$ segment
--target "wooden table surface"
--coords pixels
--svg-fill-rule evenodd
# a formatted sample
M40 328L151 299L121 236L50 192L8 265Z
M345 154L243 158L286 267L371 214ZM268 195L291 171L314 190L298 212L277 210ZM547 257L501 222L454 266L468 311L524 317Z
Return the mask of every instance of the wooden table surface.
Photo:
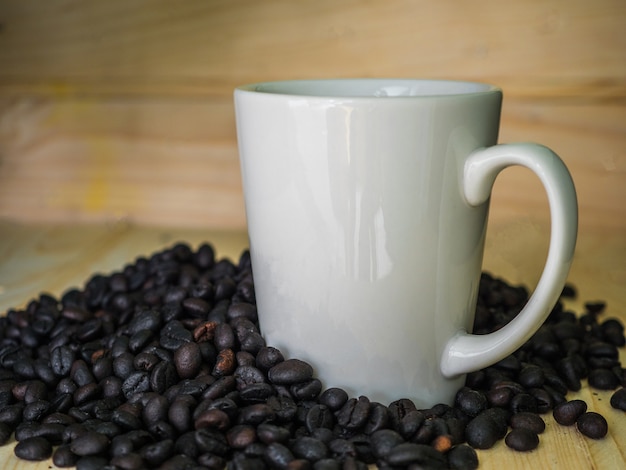
M243 231L226 232L190 229L135 227L122 222L103 226L28 226L0 221L0 313L12 307L19 308L43 291L58 295L70 287L82 287L84 281L95 272L107 273L120 268L140 255L148 255L177 241L185 241L194 247L206 240L214 245L218 255L235 259L247 245L247 237ZM502 441L490 450L479 451L480 469L626 469L626 416L624 412L613 410L609 404L610 392L591 390L585 385L581 391L567 397L584 399L592 410L598 411L605 416L609 424L609 434L603 439L596 441L583 437L575 429L557 425L549 414L544 416L547 426L536 451L520 453L509 450ZM570 281L578 288L579 298L570 306L579 313L583 302L590 300L605 300L609 304L604 317L615 316L626 322L626 238L622 232L581 229L575 260L570 275ZM523 283L532 289L537 281L544 261L548 227L508 222L489 228L484 269L512 283ZM0 448L0 465L2 469L41 470L55 467L50 461L35 463L21 461L13 455L13 443ZM622 363L626 359L622 350Z

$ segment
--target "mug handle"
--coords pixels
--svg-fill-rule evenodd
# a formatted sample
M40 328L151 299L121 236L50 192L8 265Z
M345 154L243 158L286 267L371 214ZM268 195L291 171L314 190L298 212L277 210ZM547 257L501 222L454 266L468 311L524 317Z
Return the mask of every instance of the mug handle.
M543 272L534 292L520 313L506 325L497 331L484 335L474 335L462 330L451 338L445 347L440 364L442 374L449 378L488 367L514 352L534 334L546 318L560 297L572 260L576 241L578 212L575 188L570 174L561 159L547 147L531 143L502 144L474 151L466 160L463 178L463 194L469 206L480 206L489 200L494 182L499 172L508 166L521 165L533 171L540 179L547 193L551 216L551 234L548 255Z

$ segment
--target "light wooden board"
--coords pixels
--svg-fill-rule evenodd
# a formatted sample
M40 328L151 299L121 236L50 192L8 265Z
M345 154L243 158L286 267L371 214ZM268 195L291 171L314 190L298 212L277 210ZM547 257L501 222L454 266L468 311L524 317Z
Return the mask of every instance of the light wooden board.
M187 99L123 99L69 98L61 100L46 98L26 98L4 99L0 96L0 216L26 222L48 221L89 222L126 220L132 223L217 228L244 228L245 217L235 132L233 103L230 97L195 101ZM626 110L626 104L606 105L595 103L567 104L505 98L500 142L535 141L549 146L562 156L573 176L579 197L581 226L621 227L626 235ZM548 212L545 194L537 178L525 169L511 168L498 178L493 199L492 218L507 219L524 216L546 221Z
M533 140L553 147L568 164L578 188L583 226L626 226L626 111L626 3L621 0L472 1L436 0L355 1L317 0L216 1L116 0L101 2L6 0L0 3L0 216L18 221L93 222L126 220L132 223L242 229L245 221L236 145L232 91L235 86L252 81L309 77L384 76L452 78L487 81L501 85L505 94L501 141ZM499 182L492 214L495 219L528 216L540 222L547 219L547 207L537 180L522 171L509 170Z
M241 231L215 231L170 228L139 227L124 223L88 226L62 225L20 225L0 221L0 312L12 307L19 308L43 291L58 295L69 287L81 287L86 279L95 272L107 273L119 269L139 256L145 256L179 241L186 241L194 247L205 241L213 242L218 254L236 260L247 244L246 234ZM558 426L550 416L544 416L547 426L538 449L529 453L517 453L510 450L501 442L492 449L478 452L482 469L582 469L612 470L626 467L626 414L609 408L610 392L594 391L585 386L581 391L568 397L585 399L591 409L603 413L609 424L609 435L602 440L594 441L583 437L575 429ZM583 302L589 300L604 300L608 302L607 316L616 316L626 323L626 239L617 232L604 229L600 231L586 230L581 233L570 279L579 289L579 300L568 306L579 312ZM544 261L548 227L519 220L502 224L491 224L488 233L484 268L512 283L522 283L532 288L536 283ZM13 456L12 445L0 448L1 468L21 470L43 470L52 467L51 462L31 463L20 461ZM626 362L626 356L622 350L621 360Z

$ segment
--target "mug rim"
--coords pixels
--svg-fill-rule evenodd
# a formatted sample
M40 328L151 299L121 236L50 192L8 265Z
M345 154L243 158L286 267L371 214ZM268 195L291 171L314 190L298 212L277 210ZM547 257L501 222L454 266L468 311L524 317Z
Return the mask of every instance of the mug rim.
M261 95L305 98L362 100L367 99L408 99L412 100L417 99L471 96L494 93L501 93L501 88L491 84L475 81L444 79L412 78L325 78L323 79L303 79L268 81L259 82L242 85L235 88L235 93L243 92Z

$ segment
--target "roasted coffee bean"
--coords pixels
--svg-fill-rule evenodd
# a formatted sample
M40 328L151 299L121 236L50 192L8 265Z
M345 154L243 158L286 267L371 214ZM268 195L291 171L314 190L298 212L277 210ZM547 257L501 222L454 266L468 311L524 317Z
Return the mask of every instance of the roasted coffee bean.
M31 380L26 383L26 385L23 396L23 400L25 404L29 404L39 400L43 400L47 399L48 395L48 389L45 383L39 380Z
M149 381L150 388L157 393L163 393L177 382L178 378L176 370L172 363L166 361L162 361L156 365L155 365L150 374Z
M235 358L235 354L233 350L229 348L220 350L220 351L217 357L212 373L213 376L218 377L223 377L232 374L235 370L237 365Z
M22 413L25 407L22 401L18 403L7 405L0 409L0 423L5 424L11 427L15 427L22 419Z
M466 427L465 436L468 443L473 447L479 449L487 449L492 447L502 436L501 428L493 417L483 412L471 420Z
M615 374L612 370L606 369L596 369L591 371L588 376L588 382L591 387L602 390L613 390L620 385L621 381Z
M84 456L79 459L76 463L76 470L112 470L116 467L109 466L107 458L99 456Z
M174 354L174 363L178 376L183 379L195 377L199 371L202 364L202 358L200 348L196 342L186 342L177 349Z
M254 426L247 424L241 424L231 427L226 433L226 438L229 446L234 449L245 449L257 440L257 434Z
M268 372L268 377L271 382L278 385L291 385L306 381L312 378L313 374L313 369L311 365L303 361L296 359L288 359L275 365Z
M479 466L478 457L475 450L469 446L464 444L454 446L447 454L448 462L449 467L453 470L476 470Z
M518 451L529 451L535 449L539 443L539 439L537 434L528 428L519 427L521 428L515 428L506 435L505 442L508 447Z
M520 393L511 398L509 405L509 409L514 413L525 412L529 412L538 413L538 406L537 401L535 397L527 393Z
M331 410L324 405L316 404L308 410L305 420L305 426L310 433L313 433L315 429L324 428L332 429L335 423L335 419Z
M549 412L554 408L555 402L551 394L543 388L533 388L529 390L530 395L535 399L538 414L541 414Z
M132 395L137 393L149 391L151 389L150 382L150 377L147 372L137 371L130 374L124 381L121 388L124 395L128 400Z
M125 470L138 470L144 468L144 462L142 458L138 453L130 453L113 457L110 462L116 469L119 468Z
M258 368L266 372L273 367L279 363L284 361L284 358L281 352L277 349L270 346L264 346L259 349L256 355L256 364Z
M297 399L303 401L310 401L316 399L322 390L322 384L320 380L316 378L314 378L307 381L301 382L290 386L289 389L291 394Z
M541 434L545 429L545 423L542 418L538 415L533 413L525 412L522 412L512 415L509 421L511 428L516 429L521 428L528 429L532 431L536 434Z
M193 432L193 433L197 446L201 453L211 453L220 456L226 456L230 449L226 438L223 434L211 429L203 428Z
M462 387L457 393L455 399L455 405L470 417L475 417L487 408L488 401L485 395L479 391L473 390L467 387Z
M119 377L123 380L127 379L134 370L134 356L129 352L123 352L113 359L112 365L115 376Z
M435 450L431 446L412 443L401 443L393 448L386 456L386 461L393 466L398 466L419 465L423 467L435 469L443 469L447 468L447 463L443 455Z
M148 444L141 448L139 453L143 459L148 465L150 467L156 468L163 462L172 456L174 452L174 441L171 439L166 439L154 443Z
M343 407L339 410L336 413L337 422L339 426L353 432L364 426L369 415L370 403L369 399L365 396L361 396L357 399L353 398L347 401Z
M75 454L79 456L88 456L102 454L108 449L110 442L109 438L102 434L93 431L89 431L75 439L70 444L70 450Z
M51 407L51 403L45 400L37 400L29 404L24 407L22 415L23 419L27 421L39 421L50 411Z
M14 452L16 456L24 460L35 461L40 461L48 459L52 454L52 445L45 439L41 437L31 437L20 441L15 447Z
M138 417L131 413L123 410L118 409L113 412L110 420L124 430L139 429L142 427L142 422Z
M329 452L327 447L321 440L310 437L302 436L294 441L291 447L294 456L314 462L327 457Z
M332 411L336 411L342 408L348 400L348 394L342 389L334 387L325 390L319 397L319 403L324 405Z
M601 415L595 412L591 412L587 411L580 415L576 421L576 428L584 435L593 439L601 439L608 433L608 425L606 419Z
M273 468L282 469L286 469L291 461L293 461L295 458L293 454L289 449L289 448L282 444L277 442L275 442L267 446L264 456L265 461Z
M193 424L191 408L196 404L196 400L192 397L188 395L180 395L170 406L168 412L168 421L181 433L188 431L192 428Z
M275 416L275 411L270 405L262 403L250 405L240 409L239 416L240 421L247 424L256 425L273 420Z
M181 304L186 313L194 317L205 318L209 311L211 306L209 302L200 297L188 297L183 300Z
M620 388L612 394L610 401L611 406L616 409L623 410L621 411L626 411L626 388Z
M587 403L581 400L576 399L557 405L553 411L553 417L560 425L570 426L576 423L577 419L587 410Z
M7 443L11 436L13 432L13 427L12 427L5 423L0 422L0 445L3 445Z
M545 380L545 376L542 368L538 366L532 364L528 364L522 368L518 375L517 379L520 384L524 387L529 388L535 388L540 387L544 384Z
M75 466L80 457L73 453L70 448L70 444L64 444L57 447L54 451L52 457L53 464L57 467L71 467Z
M79 388L80 387L87 384L95 382L95 379L91 371L83 359L79 359L72 364L70 372L70 376Z

